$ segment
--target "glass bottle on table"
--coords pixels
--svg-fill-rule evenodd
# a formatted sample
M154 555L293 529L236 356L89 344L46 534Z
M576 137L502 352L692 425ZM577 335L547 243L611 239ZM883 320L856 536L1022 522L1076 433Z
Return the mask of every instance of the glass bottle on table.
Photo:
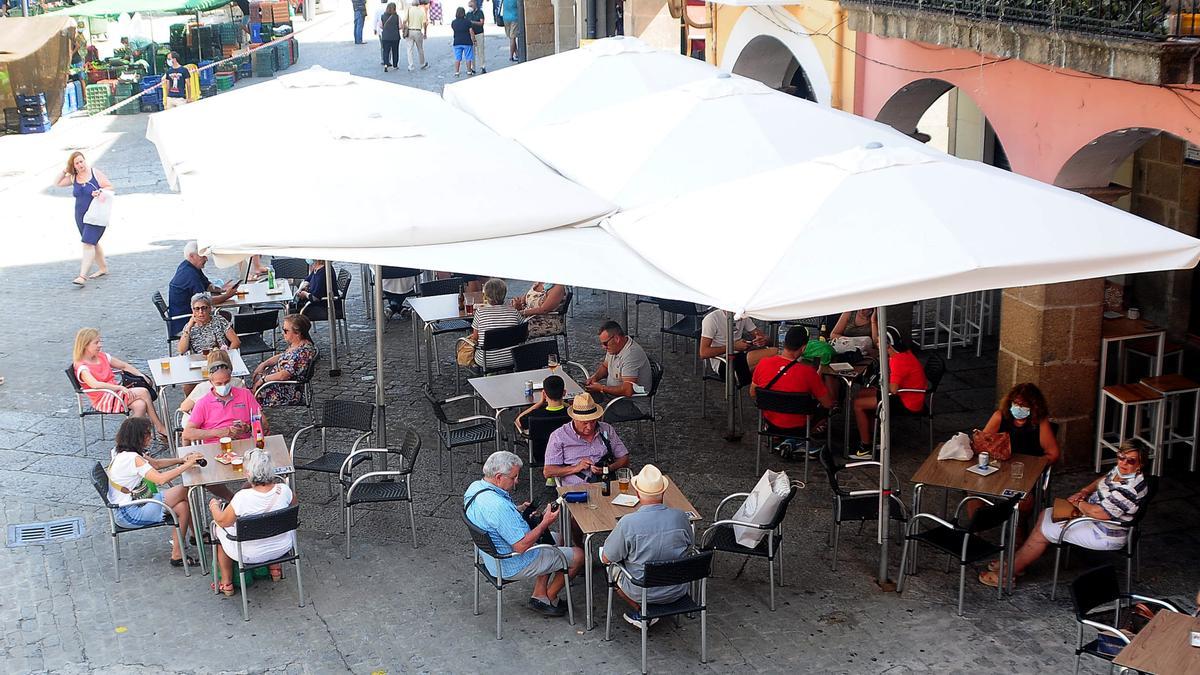
M601 494L606 497L611 495L611 481L609 473L609 466L604 466L602 470L602 485Z

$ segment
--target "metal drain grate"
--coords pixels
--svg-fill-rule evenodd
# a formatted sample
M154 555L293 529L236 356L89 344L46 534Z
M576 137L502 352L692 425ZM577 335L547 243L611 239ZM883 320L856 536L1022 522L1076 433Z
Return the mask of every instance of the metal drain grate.
M7 547L17 547L56 542L72 541L81 538L84 532L83 522L82 518L72 517L41 523L33 523L8 526Z

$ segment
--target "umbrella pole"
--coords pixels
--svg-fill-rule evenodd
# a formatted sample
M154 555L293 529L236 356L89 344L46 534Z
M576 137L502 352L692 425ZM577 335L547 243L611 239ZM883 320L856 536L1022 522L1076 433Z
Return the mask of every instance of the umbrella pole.
M889 559L890 505L890 397L889 387L890 377L886 334L881 336L880 377L879 385L880 409L880 483L877 539L880 545L880 557L877 581L882 590L894 590L894 585L889 578ZM878 325L886 330L887 326L886 306L881 306L877 309Z
M326 281L326 291L327 313L331 339L330 350L330 365L329 376L340 376L340 369L338 365L337 344L337 337L335 301L336 288L332 271L332 262L327 260L324 269Z
M735 384L735 378L733 364L733 349L735 324L733 312L727 312L726 367L725 385L727 404L727 432L724 438L728 441L733 442L740 440L742 436L736 427L736 417L735 417L738 393Z
M378 417L376 439L378 447L387 449L386 405L384 395L383 358L384 317L383 306L384 302L382 285L381 266L373 264L372 269L375 281L375 291L373 299L375 324L376 361L375 384L375 400ZM384 470L387 470L387 456L384 455Z

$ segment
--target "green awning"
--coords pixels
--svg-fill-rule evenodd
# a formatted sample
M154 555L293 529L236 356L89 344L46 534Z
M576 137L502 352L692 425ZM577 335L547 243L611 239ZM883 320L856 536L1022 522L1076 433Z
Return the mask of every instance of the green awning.
M53 11L48 14L68 15L73 17L90 16L113 16L123 14L146 13L171 14L187 14L215 9L229 4L231 0L94 0L82 4Z

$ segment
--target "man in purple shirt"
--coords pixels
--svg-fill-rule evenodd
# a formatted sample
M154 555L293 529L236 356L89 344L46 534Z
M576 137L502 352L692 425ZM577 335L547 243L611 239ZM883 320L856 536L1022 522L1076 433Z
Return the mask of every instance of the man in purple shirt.
M562 485L575 485L600 480L604 465L608 466L610 476L615 479L616 470L629 466L629 452L611 425L600 421L605 409L594 401L589 393L580 393L574 399L568 413L572 421L553 432L549 439L545 454L544 471L545 478L557 478Z

